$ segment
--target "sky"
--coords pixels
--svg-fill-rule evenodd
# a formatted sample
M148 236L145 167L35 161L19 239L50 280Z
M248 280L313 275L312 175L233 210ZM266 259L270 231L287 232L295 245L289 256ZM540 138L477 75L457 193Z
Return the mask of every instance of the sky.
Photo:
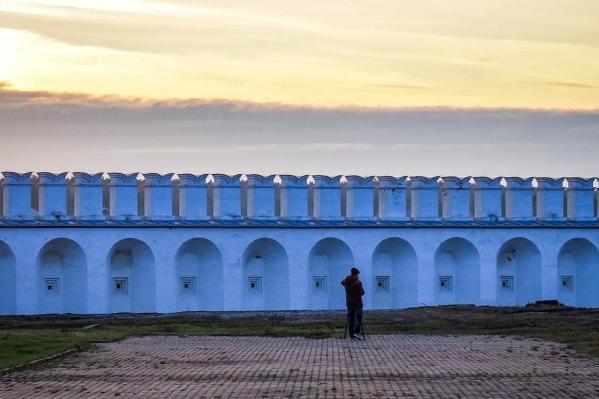
M145 0L131 1L21 1L1 0L0 11L0 170L33 171L122 171L392 175L597 176L599 172L599 2L587 0L383 1L308 1L266 0L240 1Z

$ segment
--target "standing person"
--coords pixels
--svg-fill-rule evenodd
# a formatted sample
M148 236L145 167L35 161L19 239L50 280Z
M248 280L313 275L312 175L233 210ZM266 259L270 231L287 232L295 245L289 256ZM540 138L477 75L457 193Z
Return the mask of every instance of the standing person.
M357 334L361 331L363 303L362 301L362 297L365 293L359 277L360 271L353 266L351 270L351 275L347 276L340 284L345 288L349 332L351 338L354 339L363 340Z

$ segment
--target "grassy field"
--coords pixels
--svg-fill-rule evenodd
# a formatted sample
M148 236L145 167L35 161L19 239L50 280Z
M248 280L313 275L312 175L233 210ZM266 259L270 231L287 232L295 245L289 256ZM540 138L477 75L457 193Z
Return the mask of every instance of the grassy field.
M243 335L266 336L302 336L312 338L343 337L345 315L341 312L299 312L265 313L202 313L167 315L123 315L94 317L86 316L54 316L0 317L0 369L22 364L71 349L85 349L94 343L118 340L133 336L158 335ZM537 305L523 308L503 308L460 306L428 307L408 309L397 311L365 311L365 329L367 334L480 334L531 337L564 343L575 349L592 356L599 357L599 310L577 309L558 306Z

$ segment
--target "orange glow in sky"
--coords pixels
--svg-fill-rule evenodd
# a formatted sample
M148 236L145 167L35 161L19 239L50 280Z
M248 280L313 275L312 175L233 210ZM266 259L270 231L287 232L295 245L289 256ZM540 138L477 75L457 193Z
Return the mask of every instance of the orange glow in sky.
M420 106L599 109L599 2L557 0L417 1L290 1L286 0L220 1L99 1L65 0L28 2L5 0L0 3L0 81L9 82L18 90L67 91L99 95L110 94L148 98L222 98L258 102L330 106L407 107Z

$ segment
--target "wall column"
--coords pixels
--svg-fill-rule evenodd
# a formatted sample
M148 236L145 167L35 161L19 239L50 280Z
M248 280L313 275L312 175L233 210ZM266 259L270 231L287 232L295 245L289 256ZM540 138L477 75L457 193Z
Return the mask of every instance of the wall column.
M74 217L87 220L95 220L104 218L103 209L103 186L102 173L91 175L81 172L76 172L73 174L74 208Z
M19 315L37 314L39 311L39 306L38 299L39 295L40 275L37 263L37 259L41 246L36 243L24 242L11 245L16 259L16 310Z
M480 305L487 306L493 306L497 305L497 288L498 284L497 263L497 254L502 244L500 243L497 245L489 246L482 251L479 251L480 255Z
M243 281L243 273L241 263L242 254L239 250L243 251L242 247L245 248L245 246L241 245L237 242L230 242L225 247L230 249L229 251L225 251L222 253L223 261L223 277L224 311L239 310L243 308L242 299L242 294L246 288L247 281Z
M48 220L57 220L64 219L67 214L67 184L66 177L67 173L56 174L45 172L41 172L38 174L39 180L38 184L39 190L39 199L38 206L40 218Z
M406 177L401 177L397 178L390 176L381 176L377 178L378 182L377 185L378 217L382 219L403 220L408 219L407 210L407 200Z
M31 206L32 199L31 198L32 185L31 180L31 173L20 174L13 172L1 172L4 177L2 186L3 192L3 208L2 212L4 217L8 219L19 220L29 220L33 218L33 210Z
M439 192L438 177L434 177L430 178L421 176L415 176L410 178L409 188L410 202L410 215L412 219L419 220L439 220Z
M309 189L307 181L308 177L307 175L302 176L280 175L281 182L280 184L279 191L280 217L290 219L307 219L309 216L308 203L309 205Z
M538 248L541 256L541 299L545 300L558 298L558 271L557 267L558 255L561 248L555 245L551 245L553 240L540 240Z
M536 200L536 214L537 218L546 219L564 219L564 197L563 178L555 179L544 177L537 177Z
M428 306L435 305L435 290L437 287L435 279L435 266L434 261L435 255L435 251L431 251L429 247L419 247L414 247L419 261L417 267L417 306Z
M156 312L161 313L172 313L177 311L178 289L178 284L176 268L176 254L181 243L173 243L169 240L169 245L164 245L164 241L152 241L152 251L155 257L155 266Z
M591 220L595 218L594 211L594 197L593 178L588 179L572 177L567 177L568 189L566 190L567 196L567 215L568 219L585 220Z
M114 242L110 241L93 239L87 239L83 247L85 252L87 263L87 313L105 314L110 312L109 299L111 290L113 289L112 282L109 278L110 261L108 256Z
M192 174L179 174L179 214L180 218L188 220L204 220L208 218L208 199L206 179L207 175L206 174L197 176Z

